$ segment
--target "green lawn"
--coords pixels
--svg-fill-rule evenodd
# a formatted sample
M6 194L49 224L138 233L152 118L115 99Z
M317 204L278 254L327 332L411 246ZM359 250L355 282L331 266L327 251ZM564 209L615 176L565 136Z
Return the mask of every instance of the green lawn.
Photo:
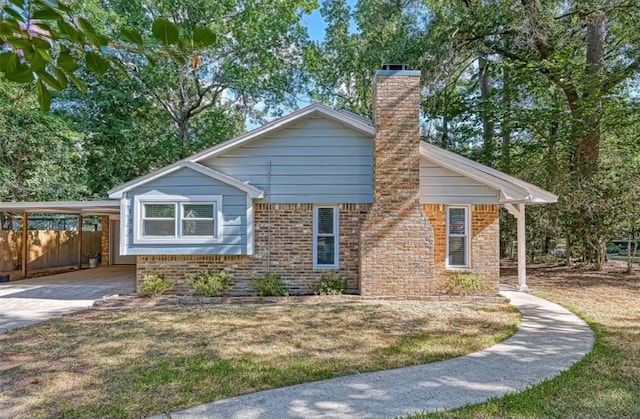
M459 303L426 301L372 302L300 303L299 304L182 306L163 308L136 308L111 311L88 311L0 335L0 414L15 418L61 417L66 418L143 417L255 391L360 372L424 363L458 356L485 348L509 336L516 330L520 316L505 304Z
M596 335L596 343L593 351L568 371L556 378L522 393L488 401L482 404L469 406L455 411L413 416L412 419L439 418L610 418L640 418L640 274L626 275L622 273L625 268L625 264L609 264L604 272L584 271L574 268L562 268L540 267L528 270L530 288L540 296L559 303L575 312L589 322ZM508 280L515 281L513 275Z

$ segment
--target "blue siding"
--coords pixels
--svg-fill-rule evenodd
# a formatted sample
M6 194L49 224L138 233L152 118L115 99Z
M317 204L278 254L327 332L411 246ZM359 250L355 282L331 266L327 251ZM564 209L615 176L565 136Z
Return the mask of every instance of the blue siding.
M246 181L268 193L265 201L273 203L371 203L373 199L372 194L372 138L324 117L311 117L288 127L207 160L200 163L241 180Z
M125 239L127 255L190 255L213 254L234 255L247 254L247 244L246 193L233 187L189 169L182 169L150 182L127 193L126 204L126 234ZM133 211L134 197L145 195L173 195L194 196L221 195L223 216L224 220L222 228L222 242L214 244L182 244L178 242L169 244L134 244L133 227Z
M500 204L499 191L496 190L475 180L452 171L439 165L435 162L421 156L420 163L420 202L424 204L436 203L455 204Z

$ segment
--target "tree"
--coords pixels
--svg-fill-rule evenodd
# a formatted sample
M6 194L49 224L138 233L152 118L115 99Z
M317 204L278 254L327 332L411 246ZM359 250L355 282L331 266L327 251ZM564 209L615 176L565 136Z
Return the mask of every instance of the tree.
M0 42L3 46L0 56L0 71L7 80L18 83L31 83L35 81L37 96L41 109L48 110L52 99L50 89L58 91L63 90L71 81L81 92L86 89L84 82L78 78L76 72L80 60L90 70L101 77L111 67L123 68L113 51L118 50L143 53L149 58L166 56L174 57L177 49L195 49L212 44L215 40L215 34L205 27L195 27L184 38L180 38L174 23L163 17L156 18L152 24L153 38L145 41L140 32L134 29L123 29L117 37L111 37L97 31L89 20L75 12L73 8L55 0L7 0L0 2Z
M84 147L84 139L81 133L74 131L70 123L64 119L51 114L42 114L30 104L35 102L33 90L4 81L0 81L0 150L0 196L6 200L48 200L75 199L85 196L88 192L86 185L87 173L85 169L86 153Z
M165 111L175 125L178 141L185 143L197 141L198 121L204 113L225 115L234 121L237 113L248 119L259 119L261 115L269 111L281 112L283 107L294 106L301 79L302 48L306 42L306 32L300 22L300 16L318 5L315 0L218 1L213 3L203 0L188 2L136 0L132 1L111 0L103 4L120 16L122 27L135 27L144 35L144 28L163 15L175 26L176 36L193 33L196 41L202 27L217 35L205 48L173 50L171 56L150 58L146 55L126 51L120 54L120 60L126 64L128 75L142 85L146 95Z
M352 53L348 42L330 44L331 32L320 46L320 51L346 49L351 62L335 71L336 75L349 74L365 62L359 86L370 86L372 72L381 64L367 58L370 54L364 46L378 45L377 53L422 70L425 96L423 103L429 140L543 186L561 197L558 207L531 211L529 221L543 227L538 248L550 252L557 236L567 238L569 246L599 266L604 252L604 243L614 230L611 218L616 193L610 178L620 171L615 166L603 165L602 147L610 138L602 119L613 100L621 101L611 119L618 120L632 110L628 90L637 75L640 56L640 6L629 0L574 0L567 2L547 0L466 1L460 0L360 0L350 16L358 21L360 32L340 36L347 41L358 40L361 50ZM320 73L318 89L340 101L339 89L348 79ZM328 15L338 23L345 20L345 11ZM498 136L501 143L499 154L495 148ZM327 3L343 9L340 1ZM628 133L619 140L630 141Z
M591 202L603 193L598 173L601 136L601 119L604 102L615 93L619 85L635 74L640 65L640 47L637 30L633 30L640 18L640 7L629 1L573 1L562 6L556 1L521 0L496 3L476 2L443 2L445 7L453 7L457 13L458 36L454 41L466 47L485 48L503 59L511 61L515 66L534 69L553 85L562 95L570 126L569 163L568 207L574 211L568 219L575 236L580 238L588 259L600 261L604 248L589 231L593 223ZM598 214L604 217L604 212Z

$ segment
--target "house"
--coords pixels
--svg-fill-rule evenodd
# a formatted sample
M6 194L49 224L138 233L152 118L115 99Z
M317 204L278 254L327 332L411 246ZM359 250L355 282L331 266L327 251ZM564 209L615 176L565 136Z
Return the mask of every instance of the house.
M83 203L84 212L104 215L102 260L111 263L136 263L138 284L148 273L162 273L182 291L188 292L187 278L202 271L226 269L234 278L228 292L233 295L251 294L250 278L269 272L282 275L291 294L302 294L325 273L335 271L347 278L349 291L366 295L392 295L415 296L436 291L451 272L472 272L496 283L499 276L499 205L505 206L518 220L521 285L526 289L524 265L524 205L554 203L558 197L535 186L419 140L420 72L390 66L376 74L374 85L374 121L316 103L245 134L112 189L107 200ZM67 209L81 203L3 203L0 210Z

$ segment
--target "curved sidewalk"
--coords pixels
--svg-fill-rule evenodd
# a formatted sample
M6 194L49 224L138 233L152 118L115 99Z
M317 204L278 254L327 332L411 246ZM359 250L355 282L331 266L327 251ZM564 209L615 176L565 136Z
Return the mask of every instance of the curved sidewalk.
M493 397L519 391L552 377L567 369L591 350L594 342L594 335L586 323L562 307L543 299L524 293L503 290L501 294L510 299L512 304L522 312L522 326L512 337L488 349L465 356L449 360L417 366L355 375L264 391L202 405L171 414L170 419L203 418L373 418L384 418L402 416L413 413L456 408L471 403L481 402Z

